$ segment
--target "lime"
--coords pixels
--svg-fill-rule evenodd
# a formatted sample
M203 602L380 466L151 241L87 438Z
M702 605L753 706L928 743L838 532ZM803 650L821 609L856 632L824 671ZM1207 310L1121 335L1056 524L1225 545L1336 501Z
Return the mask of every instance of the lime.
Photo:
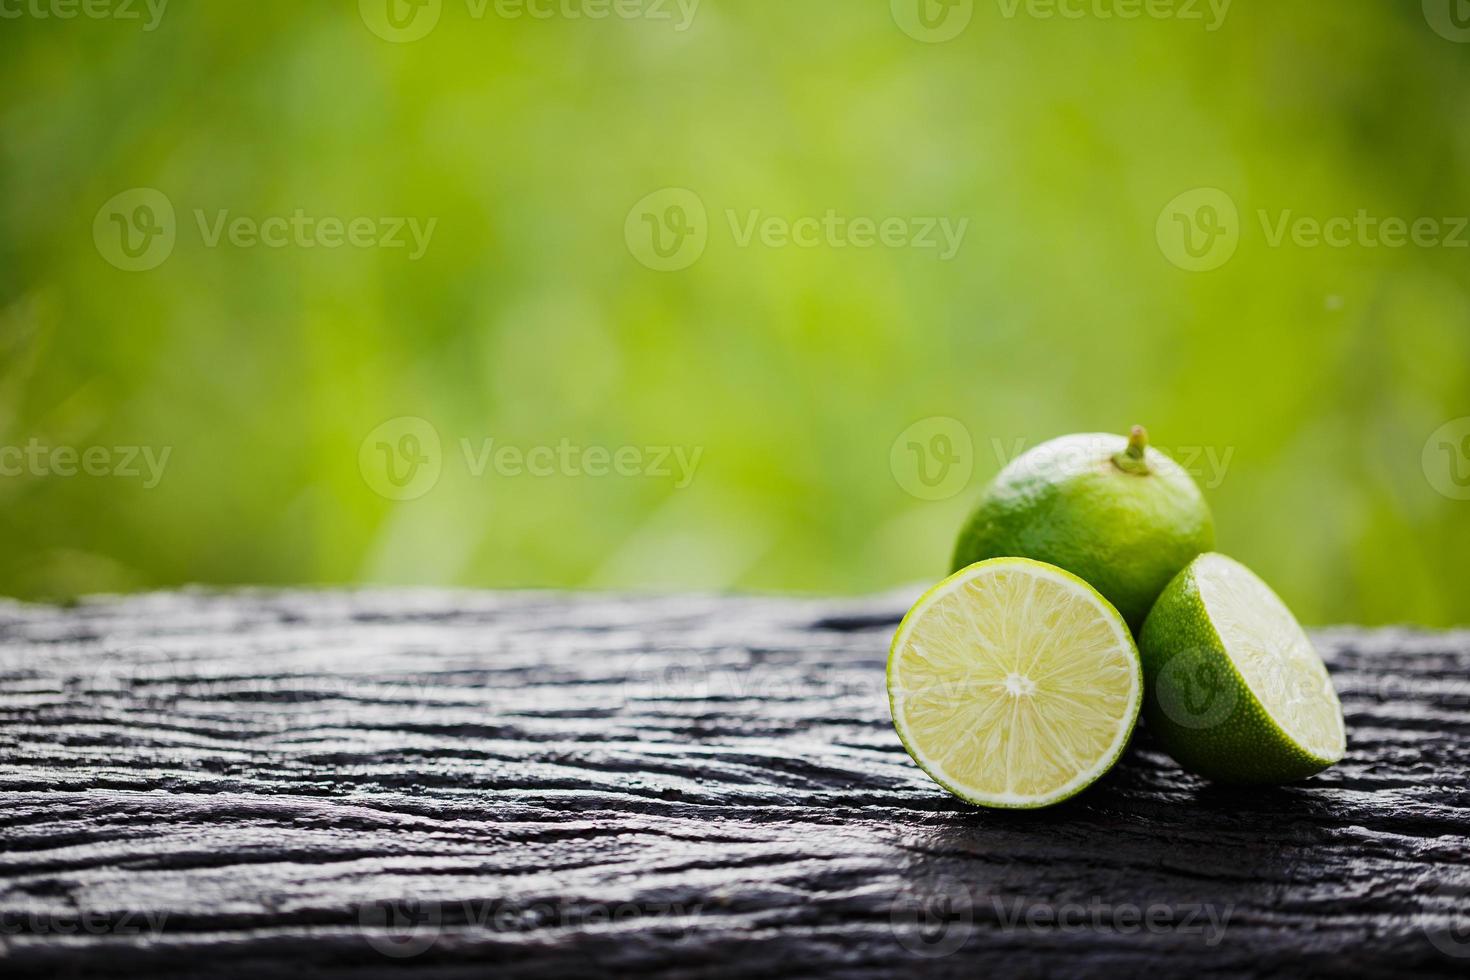
M891 711L898 734L914 761L941 786L968 802L990 807L1035 808L1062 802L1093 783L1114 765L1134 728L1142 700L1142 669L1132 635L1116 610L1082 579L1053 566L1021 558L1002 558L976 564L949 577L920 598L901 623L891 646L887 677Z
M1130 437L1101 434L1072 435L1049 441L1012 460L988 486L958 540L951 568L957 569L991 557L1022 556L1053 564L1081 576L1107 598L1136 632L1160 592L1186 563L1214 546L1214 521L1199 489L1187 472L1166 456L1147 445L1147 432L1135 426Z
M1146 713L1148 727L1165 749L1186 769L1223 782L1283 783L1313 775L1340 760L1345 753L1345 728L1340 704L1325 666L1305 632L1279 597L1260 579L1239 562L1219 554L1205 554L1193 561L1168 585L1149 616L1139 638L1148 690Z

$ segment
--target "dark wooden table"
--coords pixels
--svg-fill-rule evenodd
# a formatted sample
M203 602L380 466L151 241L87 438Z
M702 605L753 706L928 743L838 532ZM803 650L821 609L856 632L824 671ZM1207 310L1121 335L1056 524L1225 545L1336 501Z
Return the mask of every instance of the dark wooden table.
M1334 629L1315 634L1343 696L1349 728L1349 758L1304 785L1249 791L1223 789L1182 773L1140 733L1116 771L1063 807L1032 814L977 811L946 796L910 762L890 728L883 684L886 648L906 596L849 602L753 598L629 598L429 592L317 593L161 594L66 608L0 605L0 974L318 977L410 972L424 977L893 975L964 976L1465 975L1470 967L1470 633Z

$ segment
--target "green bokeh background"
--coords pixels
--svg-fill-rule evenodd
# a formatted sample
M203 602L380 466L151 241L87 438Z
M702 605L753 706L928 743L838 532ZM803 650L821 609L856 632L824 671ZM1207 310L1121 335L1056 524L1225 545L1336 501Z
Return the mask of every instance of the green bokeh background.
M1232 454L1210 493L1223 548L1264 574L1307 621L1470 623L1470 503L1440 493L1422 455L1431 432L1470 411L1470 249L1270 246L1256 215L1443 217L1470 214L1470 47L1433 31L1417 1L1234 3L1220 29L1174 18L1041 18L984 0L955 40L924 44L898 28L888 0L702 0L688 31L652 19L508 19L448 0L432 34L393 44L369 31L356 2L173 3L152 32L133 21L23 17L0 22L0 445L172 447L163 481L26 473L0 479L0 592L32 598L199 583L389 583L494 587L718 589L861 593L939 577L966 509L1009 447L1067 433L1149 425L1158 444ZM402 250L205 247L193 211L264 217L302 209L311 215L438 218L428 254L415 263ZM724 214L967 217L969 233L953 262L920 249L738 246ZM688 488L660 478L470 475L459 439L518 445L684 446L704 451ZM691 268L663 273L641 266L623 239L633 203L664 187L691 188L708 208L709 247ZM107 263L92 239L103 202L135 186L160 190L178 210L178 245L160 268L130 274ZM378 424L401 415L427 419L443 438L442 478L429 494L399 503L373 492L359 465L359 447ZM1189 273L1169 262L1155 235L1161 209L1180 192L1219 187L1240 207L1240 247L1220 269ZM973 436L973 477L961 493L935 502L909 495L890 469L890 446L909 425L932 416L957 418Z

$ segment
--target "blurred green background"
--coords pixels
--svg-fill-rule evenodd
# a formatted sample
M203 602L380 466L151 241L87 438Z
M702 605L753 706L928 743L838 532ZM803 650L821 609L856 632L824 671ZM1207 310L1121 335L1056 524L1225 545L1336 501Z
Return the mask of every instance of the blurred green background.
M1220 23L1204 1L1172 16L1125 19L1105 0L1068 19L1004 0L913 10L917 0L703 0L696 9L642 0L598 19L599 0L540 0L543 19L472 1L389 2L170 3L159 20L38 16L51 0L10 0L0 34L0 447L106 447L109 473L65 475L15 456L0 483L0 592L33 599L199 583L403 583L484 587L717 589L860 593L938 577L976 492L1014 450L1063 433L1148 425L1160 447L1198 452L1224 549L1258 569L1308 621L1469 623L1470 447L1452 421L1470 416L1470 249L1354 240L1344 247L1270 238L1280 217L1448 218L1470 214L1470 43L1427 5L1362 0L1234 4ZM255 246L207 238L221 212L258 221L300 211L312 217L436 219L428 248ZM740 240L749 216L824 216L969 220L959 253L822 238L814 248ZM471 466L489 438L495 447L675 447L702 454L687 487L641 454L637 476ZM1218 188L1238 209L1238 246L1215 268L1195 272L1167 238L1170 201L1196 188ZM147 216L107 205L134 187L156 190L176 211L173 251L148 271L119 269L108 233ZM656 193L687 188L705 208L706 249L687 269L649 269L637 229L674 220ZM972 448L938 500L889 451L907 428L956 419ZM382 471L398 451L432 474L400 501ZM118 446L170 451L160 480L129 476ZM422 419L442 441L438 453L404 436L402 417Z

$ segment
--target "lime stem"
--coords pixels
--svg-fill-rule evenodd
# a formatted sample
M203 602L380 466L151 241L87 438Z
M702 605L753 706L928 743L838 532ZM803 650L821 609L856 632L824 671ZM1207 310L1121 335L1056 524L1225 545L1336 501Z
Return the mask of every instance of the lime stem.
M1127 448L1111 457L1115 465L1122 471L1137 475L1148 475L1151 471L1146 461L1146 451L1148 444L1148 435L1146 429L1138 424L1131 428Z

